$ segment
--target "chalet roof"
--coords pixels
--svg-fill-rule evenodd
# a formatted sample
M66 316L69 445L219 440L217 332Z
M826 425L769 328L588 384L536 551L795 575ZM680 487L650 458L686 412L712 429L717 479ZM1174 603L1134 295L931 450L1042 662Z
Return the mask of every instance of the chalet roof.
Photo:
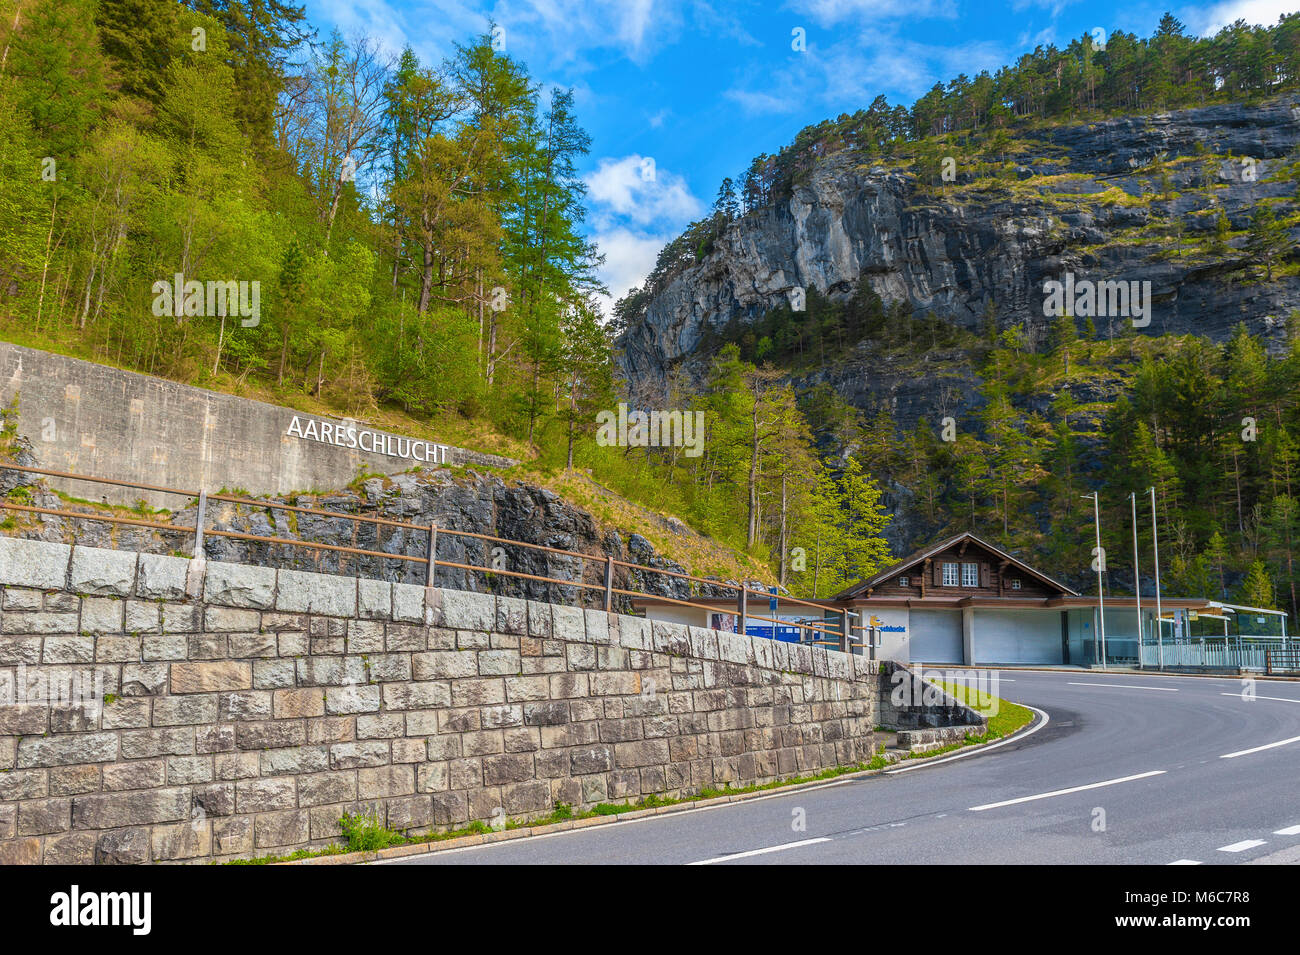
M964 541L972 543L1000 557L1026 574L1038 580L1048 587L1068 596L1079 596L1076 592L997 547L968 532L964 532L907 556L890 566L836 594L832 599L843 600L859 597L888 578L904 573L928 559Z

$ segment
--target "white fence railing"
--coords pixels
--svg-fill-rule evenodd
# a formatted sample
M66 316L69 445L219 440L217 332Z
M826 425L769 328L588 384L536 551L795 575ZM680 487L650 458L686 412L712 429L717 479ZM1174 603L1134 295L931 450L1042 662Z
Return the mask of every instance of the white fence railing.
M1178 643L1165 642L1162 647L1148 642L1141 647L1141 662L1144 667L1188 667L1265 669L1267 664L1266 653L1271 650L1294 649L1297 644L1293 641L1285 642L1279 639L1267 639L1230 637L1226 640L1209 638Z

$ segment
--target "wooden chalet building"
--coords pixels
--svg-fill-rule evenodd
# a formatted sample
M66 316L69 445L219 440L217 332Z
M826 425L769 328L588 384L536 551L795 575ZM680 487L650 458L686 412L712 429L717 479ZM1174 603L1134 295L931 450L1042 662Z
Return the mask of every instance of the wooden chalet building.
M1097 596L1080 594L1034 567L970 533L963 533L912 554L812 607L781 603L778 616L838 627L844 609L856 613L854 638L872 657L906 662L974 665L993 664L1059 664L1088 666L1100 662ZM1139 656L1137 603L1133 597L1106 597L1105 606L1107 662L1136 662ZM662 599L640 598L635 603L648 617L724 629L735 629L735 602L724 600L695 600L716 610L679 606ZM1203 598L1165 598L1162 602L1167 640L1175 617L1219 605ZM799 639L798 629L780 630L750 618L745 629L752 635ZM1142 631L1150 644L1156 631L1154 603L1148 598L1141 603ZM750 614L772 615L760 598L750 597Z

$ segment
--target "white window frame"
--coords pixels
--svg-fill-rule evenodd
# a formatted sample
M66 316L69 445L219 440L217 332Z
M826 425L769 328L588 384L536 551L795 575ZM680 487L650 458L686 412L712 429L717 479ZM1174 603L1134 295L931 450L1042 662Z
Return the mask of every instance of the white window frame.
M955 562L944 562L942 565L942 586L949 587L955 587L959 586L960 576L960 564Z
M961 563L961 586L965 588L979 588L980 569L978 563L968 562Z
M1021 589L1021 581L1018 577L1011 580L1011 589L1016 590Z
M910 576L905 575L898 577L898 582L899 586L906 587L910 586Z

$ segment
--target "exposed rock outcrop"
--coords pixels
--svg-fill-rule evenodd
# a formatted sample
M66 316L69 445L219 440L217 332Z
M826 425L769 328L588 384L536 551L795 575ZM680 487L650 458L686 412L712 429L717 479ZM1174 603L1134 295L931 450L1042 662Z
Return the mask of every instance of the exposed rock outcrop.
M731 222L705 257L664 281L619 339L625 374L643 387L662 381L671 367L695 354L708 330L718 332L734 319L746 322L787 301L793 289L813 287L834 297L847 296L864 276L885 302L904 300L918 316L926 313L973 330L992 301L1001 326L1043 326L1043 282L1071 271L1081 278L1152 282L1154 305L1146 334L1195 332L1222 341L1239 321L1273 341L1280 340L1286 315L1300 304L1300 280L1290 276L1266 283L1244 271L1251 263L1240 236L1226 254L1170 254L1169 238L1145 227L1181 221L1187 237L1209 233L1221 208L1235 230L1245 229L1260 200L1294 197L1295 185L1280 163L1300 146L1300 106L1289 96L1263 105L1234 104L1025 132L1011 154L1021 181L973 182L957 154L957 183L943 191L918 190L913 174L843 152L821 161L787 199ZM1113 331L1098 319L1099 334Z

